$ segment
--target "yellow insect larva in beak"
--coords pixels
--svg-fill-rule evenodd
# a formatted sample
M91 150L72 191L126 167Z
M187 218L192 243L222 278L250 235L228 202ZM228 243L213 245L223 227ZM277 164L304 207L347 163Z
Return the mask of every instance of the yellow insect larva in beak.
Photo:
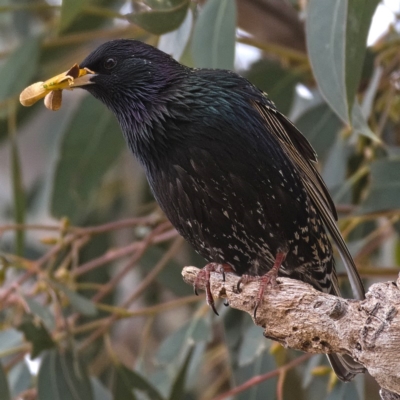
M53 90L46 95L44 99L44 103L45 105L49 110L56 111L61 108L62 100L62 90Z
M78 65L74 64L69 70L50 79L44 82L38 82L29 86L20 93L20 101L23 106L31 106L39 100L45 97L44 103L47 108L54 111L59 109L61 107L62 99L62 90L66 89L73 90L70 86L74 83L74 79L79 78L87 74L92 72L85 68L81 70Z

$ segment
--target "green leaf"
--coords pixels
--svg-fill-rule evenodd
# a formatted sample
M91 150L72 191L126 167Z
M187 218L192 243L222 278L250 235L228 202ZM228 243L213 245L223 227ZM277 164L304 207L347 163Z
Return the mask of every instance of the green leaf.
M66 30L70 25L82 12L84 8L91 0L62 0L61 7L60 19L59 24L59 30L62 31Z
M4 357L2 353L6 353L10 348L16 347L22 344L23 340L23 335L15 329L11 328L0 332L0 357Z
M342 126L342 122L325 102L309 109L295 121L298 128L310 142L318 155L319 159L326 156L331 147L334 143L339 131Z
M354 101L361 75L366 46L366 42L368 31L374 11L379 0L342 0L332 1L310 0L307 11L307 20L306 27L307 45L314 74L323 95L331 107L343 121L350 124L350 114Z
M241 366L249 364L255 360L268 346L269 348L270 341L266 340L262 333L263 331L259 326L251 325L243 336L243 340L240 347L238 354L238 365Z
M181 354L185 353L193 341L196 342L206 341L209 339L210 331L210 327L203 318L194 318L178 330L166 338L158 350L156 358L158 363L165 365L173 363Z
M234 65L235 45L236 15L236 2L231 0L208 0L204 6L196 23L194 30L192 42L192 52L193 58L197 67L231 69L232 70Z
M351 112L351 108L353 104L357 91L362 73L366 50L367 42L367 38L373 15L380 0L348 0L346 25L345 64L347 101L349 106L349 112Z
M89 316L95 316L97 313L97 309L95 305L92 301L77 293L71 290L65 286L57 282L51 282L52 286L56 287L56 288L64 293L68 298L72 307L77 311L84 315Z
M118 123L113 115L97 100L90 96L84 99L75 115L72 119L62 141L58 160L54 177L51 204L51 212L57 217L68 216L72 223L77 224L80 220L90 209L98 191L102 180L105 174L117 160L125 146Z
M158 44L158 48L166 53L170 55L175 59L179 61L184 51L189 40L192 28L193 22L193 14L190 9L189 9L183 22L178 29L171 32L165 34L160 37Z
M114 398L117 399L132 400L137 399L133 391L137 390L146 394L150 399L155 400L164 400L156 388L149 383L145 378L136 372L129 369L123 365L117 365L115 373L115 378L113 386L113 390Z
M18 395L22 392L29 389L32 385L34 380L32 376L25 360L23 360L14 366L8 373L8 379L12 398L18 399ZM2 398L0 394L0 400ZM0 392L1 393L1 388Z
M0 399L3 400L11 400L11 396L9 387L7 377L4 371L2 364L0 362Z
M194 347L193 342L187 352L187 354L172 384L171 391L169 396L169 400L182 399L184 398L186 379L188 373L189 365L193 353Z
M54 317L52 313L49 309L48 306L44 306L32 298L25 296L23 296L25 301L27 304L31 312L42 320L47 329L51 330L55 327L55 322Z
M294 97L296 84L299 82L299 75L289 70L284 68L277 62L269 60L260 60L251 65L250 69L244 76L261 90L265 91L270 99L275 103L280 112L286 115L290 112Z
M371 177L369 192L366 198L360 206L359 213L366 213L397 209L400 209L400 176L399 172L400 168L400 159L394 159L392 160L384 159L373 162L370 167Z
M47 352L42 359L38 377L38 400L93 400L91 385L87 372L80 360L76 358L69 352L62 354L55 349Z
M25 315L22 323L18 326L18 330L22 331L27 341L31 342L32 344L31 358L33 359L37 357L43 350L49 349L55 346L55 344L51 337L49 333L41 321L36 319L31 315Z
M380 142L380 140L370 128L363 114L360 106L358 102L356 101L355 101L353 106L352 113L352 122L353 128L355 132L364 136L376 142Z
M138 25L147 31L154 34L159 35L175 30L181 25L185 18L190 2L189 0L143 0L143 2L135 5L142 9L137 12L125 15L129 21Z
M92 387L93 395L94 400L113 400L112 398L112 394L105 388L98 378L92 377L90 379Z
M339 381L340 382L337 382L335 386L328 396L327 395L326 400L359 400L360 398L357 391L355 382L344 383Z
M0 68L0 101L3 101L10 97L18 95L31 81L37 69L40 51L40 40L36 36L28 39L24 39L23 44L16 49L7 59Z
M112 391L114 399L136 400L136 397L130 383L129 376L127 371L129 371L126 367L122 366L116 369L113 384Z

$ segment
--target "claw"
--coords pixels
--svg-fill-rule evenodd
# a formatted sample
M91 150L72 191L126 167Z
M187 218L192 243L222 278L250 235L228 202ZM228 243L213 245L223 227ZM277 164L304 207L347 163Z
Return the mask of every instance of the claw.
M225 264L209 263L202 269L200 271L197 276L193 285L195 295L198 295L198 288L200 280L205 282L206 301L208 305L212 308L213 312L217 315L219 315L216 309L213 297L211 292L210 281L210 276L211 272L218 272L223 274L223 279L225 282L225 272L233 272L233 270L230 266Z

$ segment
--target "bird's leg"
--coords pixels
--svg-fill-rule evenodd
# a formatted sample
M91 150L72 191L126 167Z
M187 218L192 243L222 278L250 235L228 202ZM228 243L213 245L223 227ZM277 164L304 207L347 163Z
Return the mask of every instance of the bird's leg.
M242 275L240 279L237 284L237 291L240 292L240 285L245 284L252 281L259 281L259 288L256 300L256 303L254 311L254 318L256 318L256 314L257 310L261 303L263 298L266 286L277 287L277 280L279 270L281 266L285 259L287 253L282 251L278 251L275 260L274 264L271 269L265 274L261 276Z
M219 315L216 310L213 297L211 292L210 281L210 276L211 272L218 272L223 274L223 279L225 282L225 273L230 272L234 272L231 266L227 264L209 263L204 267L200 270L197 276L193 285L195 294L198 295L198 288L200 281L205 281L206 300L208 305L210 306L216 315Z

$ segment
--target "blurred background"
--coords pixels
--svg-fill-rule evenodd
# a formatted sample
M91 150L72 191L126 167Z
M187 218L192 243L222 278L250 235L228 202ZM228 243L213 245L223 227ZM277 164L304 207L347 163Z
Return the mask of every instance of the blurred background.
M184 0L1 0L0 5L0 281L0 399L80 400L185 399L379 400L377 383L367 375L358 377L349 385L337 381L323 355L309 355L285 349L262 336L262 329L252 325L251 317L218 303L219 318L206 306L204 296L195 297L191 287L183 283L180 272L184 265L204 266L205 262L177 235L152 198L141 168L127 150L117 122L104 106L81 91L63 92L62 108L56 112L47 110L41 101L27 109L17 102L20 91L35 81L43 81L68 69L105 41L117 38L135 38L156 46L187 66L233 69L267 92L280 110L291 118L313 145L319 156L319 168L333 196L340 215L339 224L367 287L374 282L395 279L400 269L400 95L400 67L399 0L210 0L206 1ZM345 294L350 295L345 273L338 258L339 277Z

